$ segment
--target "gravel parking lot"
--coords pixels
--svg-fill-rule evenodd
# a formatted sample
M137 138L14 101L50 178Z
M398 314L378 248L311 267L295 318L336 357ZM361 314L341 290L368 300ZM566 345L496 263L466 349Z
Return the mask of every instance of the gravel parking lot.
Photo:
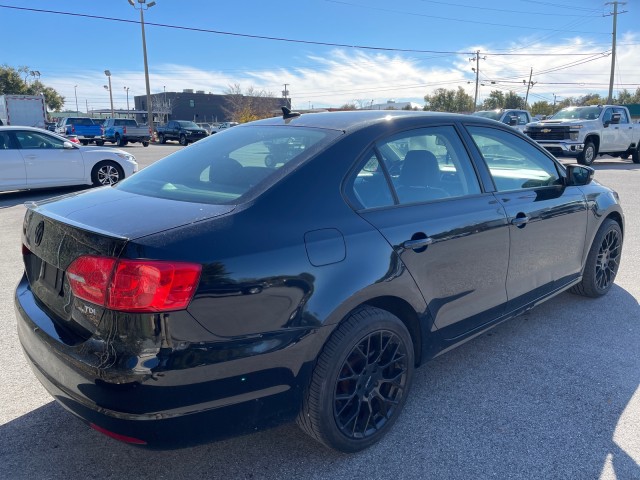
M25 202L74 191L69 189L0 194L0 243L4 257L0 282L0 458L0 479L168 478L225 478L229 479L288 478L323 479L347 478L494 479L640 479L640 236L640 165L617 159L599 160L595 164L597 180L618 190L627 219L622 264L615 286L607 297L591 301L565 292L529 313L504 324L419 368L408 403L391 433L371 449L352 456L331 452L308 438L294 424L207 445L175 451L149 451L121 444L86 427L57 405L37 381L25 361L17 336L12 293L21 274L20 233ZM177 145L126 146L143 167L181 147Z

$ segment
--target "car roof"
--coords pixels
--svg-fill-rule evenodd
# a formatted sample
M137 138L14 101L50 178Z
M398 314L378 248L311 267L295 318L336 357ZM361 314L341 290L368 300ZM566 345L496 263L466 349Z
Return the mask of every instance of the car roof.
M417 123L436 123L446 121L452 122L472 119L469 115L437 112L411 111L368 110L360 111L326 112L305 114L291 118L285 119L281 116L260 120L242 125L285 125L303 127L310 127L348 131L353 131L373 125L396 120L406 120L415 119ZM479 117L473 117L474 122L478 120L482 121L487 119L479 119Z

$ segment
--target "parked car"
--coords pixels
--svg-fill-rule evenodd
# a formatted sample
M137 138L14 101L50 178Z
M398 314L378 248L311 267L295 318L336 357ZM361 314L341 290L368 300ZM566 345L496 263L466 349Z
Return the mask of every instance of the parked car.
M208 136L207 131L191 121L173 120L166 124L157 128L158 141L163 145L168 140L177 140L180 144L185 146Z
M87 145L94 142L97 146L102 146L104 142L101 137L102 133L101 127L95 123L90 117L63 117L58 121L55 132L61 135L77 135L82 145Z
M222 123L218 124L217 128L213 129L211 133L216 133L227 129L236 126L240 124L237 122L220 122Z
M632 123L630 114L627 107L610 105L571 107L564 108L548 119L527 125L525 133L556 156L576 157L578 162L584 165L591 165L598 155L608 155L625 159L631 156L633 163L640 163L640 125Z
M112 185L137 171L138 166L134 156L120 150L96 147L82 147L73 143L73 138L68 139L41 129L26 127L0 127L0 162L2 174L0 178L0 191L31 189L79 185Z
M46 130L53 132L55 132L55 130L57 123L55 122L46 122L45 127Z
M200 122L195 124L207 131L207 135L208 133L210 135L213 128L211 124L203 122Z
M380 440L398 418L407 399L416 366L567 289L584 296L600 297L611 289L621 260L624 218L616 193L592 180L593 168L562 164L540 146L508 126L481 117L408 111L359 111L301 115L286 111L284 116L244 124L180 150L111 188L93 190L27 206L22 238L25 273L15 292L19 339L35 373L54 398L96 430L121 441L150 446L183 446L221 435L254 430L296 418L302 429L323 444L346 453L361 450Z
M134 119L127 119L111 118L106 119L102 127L103 134L102 137L104 141L114 143L121 147L125 146L129 143L142 143L143 147L148 147L151 136L151 130L149 126L145 125L138 125Z
M509 109L497 109L493 110L477 111L471 115L487 118L498 121L511 126L522 132L527 124L533 121L531 114L527 110Z

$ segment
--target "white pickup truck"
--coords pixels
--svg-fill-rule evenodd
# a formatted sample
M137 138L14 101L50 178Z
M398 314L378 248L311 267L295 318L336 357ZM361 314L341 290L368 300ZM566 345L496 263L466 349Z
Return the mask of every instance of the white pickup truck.
M639 149L640 143L640 124L632 124L628 109L622 106L604 105L592 106L568 107L559 111L549 119L528 124L523 132L555 155L576 157L579 163L585 165L591 165L598 155L608 155L625 159L631 156L633 163L640 163Z

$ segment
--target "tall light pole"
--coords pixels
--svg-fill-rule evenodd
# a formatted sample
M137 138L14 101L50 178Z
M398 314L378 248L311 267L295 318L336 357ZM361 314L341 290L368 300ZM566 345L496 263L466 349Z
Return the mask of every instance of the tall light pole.
M77 89L78 85L75 85L74 88L75 99L76 107L76 113L78 113L79 112L77 96Z
M137 0L139 7L136 7L134 0L128 0L129 4L135 9L140 11L140 20L142 36L142 40L144 63L145 77L146 89L147 103L148 125L153 131L153 115L151 97L147 57L146 41L144 25L144 11L154 6L157 2L153 1L148 3L144 0Z
M110 97L111 117L115 118L113 102L112 88L111 81L111 74L110 70L105 70L104 72L105 74L108 78L108 87L104 86L108 89Z
M126 92L127 104L127 116L129 116L129 91L130 87L125 86L124 88Z

